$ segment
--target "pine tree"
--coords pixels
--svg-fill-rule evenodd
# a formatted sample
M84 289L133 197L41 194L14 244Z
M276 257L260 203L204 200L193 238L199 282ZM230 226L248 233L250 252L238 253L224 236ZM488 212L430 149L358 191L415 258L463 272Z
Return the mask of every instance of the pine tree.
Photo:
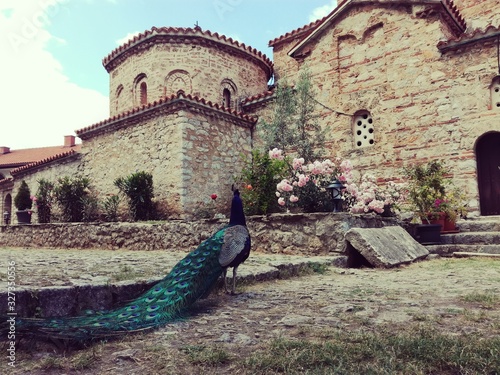
M297 83L294 87L290 86L285 79L278 83L275 95L274 112L271 122L261 121L260 126L260 135L264 143L264 149L269 150L276 147L284 151L285 154L295 152L306 160L306 162L311 162L320 157L323 151L326 129L322 129L318 121L318 117L315 113L315 107L316 103L311 74L307 68L300 72Z
M264 141L264 150L269 150L276 148L283 150L285 153L293 146L294 140L293 134L291 132L293 118L296 112L296 99L292 88L284 79L276 88L275 94L274 111L272 120L269 123L262 119L259 127L261 139Z
M315 98L316 93L313 88L311 73L306 67L300 72L298 81L295 89L297 106L296 110L297 114L293 125L294 143L298 154L305 159L306 162L311 162L317 159L322 155L324 145L326 129L322 129L318 121L318 116L315 112L316 99Z

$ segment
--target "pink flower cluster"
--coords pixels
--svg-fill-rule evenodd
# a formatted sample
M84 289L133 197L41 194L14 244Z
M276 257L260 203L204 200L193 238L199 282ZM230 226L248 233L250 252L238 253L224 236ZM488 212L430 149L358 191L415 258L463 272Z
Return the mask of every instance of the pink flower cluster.
M383 213L388 206L394 206L405 199L406 193L405 184L398 184L392 181L382 187L377 184L377 180L373 175L369 174L363 175L359 183L354 182L352 163L348 160L338 157L333 161L327 159L306 164L303 158L294 158L291 164L292 170L292 176L283 180L277 184L276 196L278 197L278 203L282 206L286 206L287 198L290 203L294 203L298 201L298 190L311 181L319 187L328 185L332 180L336 178L343 183L346 187L343 198L350 206L349 211L352 213L365 213L374 212L379 214ZM282 151L275 148L269 152L269 157L281 160L285 159L284 158Z
M283 151L279 149L275 148L274 149L269 151L269 156L271 159L275 159L282 160L284 159Z
M388 182L386 186L382 189L377 183L376 179L373 175L367 174L362 176L359 186L353 182L346 184L346 192L355 200L350 209L350 212L355 213L364 213L375 212L379 214L384 213L386 207L393 205L404 198L405 184L398 184L392 181Z
M305 164L304 158L294 158L292 162L292 176L281 181L277 186L276 196L278 197L278 203L282 206L286 205L286 197L292 203L296 203L299 199L297 195L298 189L304 187L309 181L313 181L318 186L327 184L335 177L345 182L351 179L351 174L352 166L350 162L338 159L336 164L329 159L321 161L316 161L312 163ZM283 160L282 150L274 149L269 152L270 158Z

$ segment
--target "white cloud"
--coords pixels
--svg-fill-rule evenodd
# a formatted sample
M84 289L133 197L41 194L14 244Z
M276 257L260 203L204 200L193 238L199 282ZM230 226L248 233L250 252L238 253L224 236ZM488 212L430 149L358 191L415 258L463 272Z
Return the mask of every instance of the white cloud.
M320 19L324 17L330 13L337 5L337 1L335 0L331 0L330 3L320 7L314 9L310 15L309 16L309 21L312 22L318 19Z
M13 149L62 145L64 135L74 134L74 130L82 128L104 119L109 115L108 98L98 92L80 87L73 83L65 76L61 64L44 48L49 41L64 43L62 39L56 38L48 33L46 28L54 15L63 10L66 0L2 0L0 7L0 56L0 70L4 73L2 79L2 111L0 117L0 146L7 146Z
M117 45L121 45L120 46L124 44L140 33L139 31L135 31L135 32L128 33L127 35L122 38L119 39L115 41Z

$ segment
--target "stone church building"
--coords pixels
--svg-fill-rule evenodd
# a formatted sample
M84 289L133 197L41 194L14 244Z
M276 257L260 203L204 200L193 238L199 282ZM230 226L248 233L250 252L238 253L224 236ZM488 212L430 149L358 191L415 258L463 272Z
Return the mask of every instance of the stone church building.
M76 131L82 143L76 146L70 137L64 150L40 160L15 164L15 151L0 147L0 203L2 211L13 211L12 201L21 181L25 180L34 192L40 178L55 180L58 176L77 175L89 177L101 196L118 193L113 181L137 171L146 171L153 174L156 197L172 217L190 217L203 199L213 193L229 202L231 187L242 168L242 157L259 144L256 134L260 119L268 119L272 113L273 91L267 87L269 80L295 82L303 66L310 70L317 97L317 109L321 124L329 127L327 146L331 156L340 155L351 160L358 171L372 173L382 180L399 179L402 166L416 162L443 158L452 169L455 181L467 194L471 210L480 215L500 215L500 2L471 0L343 0L328 16L269 41L273 51L273 62L257 50L219 34L198 28L153 27L111 52L102 62L110 77L110 118Z

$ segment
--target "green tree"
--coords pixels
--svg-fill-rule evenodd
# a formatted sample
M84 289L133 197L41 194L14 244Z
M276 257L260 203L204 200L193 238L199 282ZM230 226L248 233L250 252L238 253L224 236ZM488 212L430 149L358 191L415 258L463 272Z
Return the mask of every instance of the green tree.
M295 88L296 98L296 114L292 129L294 136L294 142L297 154L304 158L306 162L312 162L322 156L325 139L326 127L324 130L319 123L317 114L315 114L315 108L316 102L315 98L316 94L313 87L311 73L306 67L300 72L298 81Z
M275 93L273 117L269 123L262 119L258 128L260 132L260 136L264 144L264 150L269 150L275 148L282 149L285 153L293 147L294 142L294 138L291 131L293 123L293 118L296 113L296 100L293 89L287 82L285 78L281 83L277 85Z

